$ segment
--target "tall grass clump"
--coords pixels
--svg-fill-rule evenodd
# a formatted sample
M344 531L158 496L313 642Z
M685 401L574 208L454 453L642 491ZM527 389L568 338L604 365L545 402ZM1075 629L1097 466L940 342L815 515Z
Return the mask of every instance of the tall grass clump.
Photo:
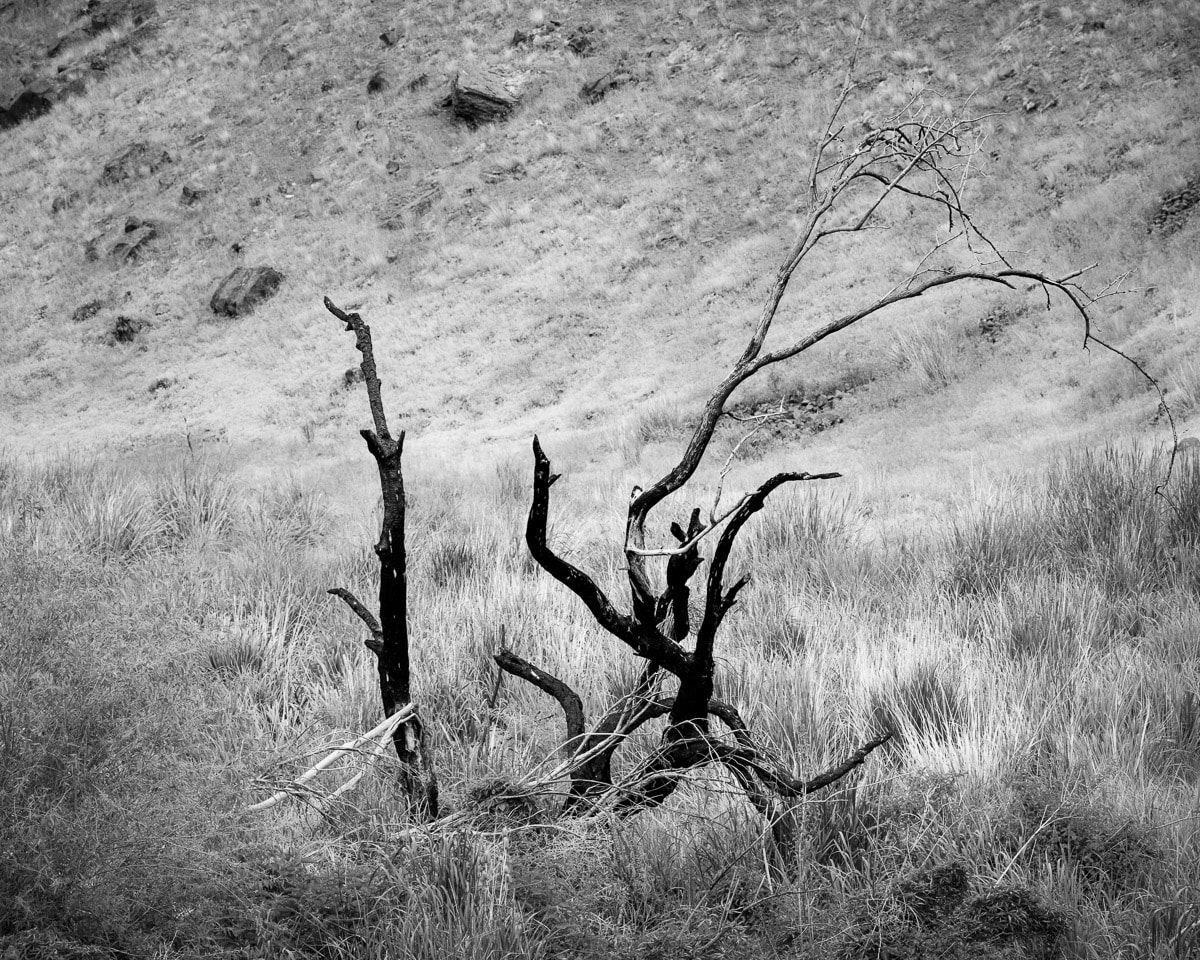
M1007 579L1050 570L1087 571L1113 596L1132 596L1175 583L1185 562L1179 558L1200 543L1200 465L1192 458L1179 458L1167 482L1168 456L1161 450L1108 447L1098 451L1073 451L1063 456L1039 479L1022 483L1002 497L982 504L971 518L955 526L947 551L951 562L946 584L955 595L994 593Z

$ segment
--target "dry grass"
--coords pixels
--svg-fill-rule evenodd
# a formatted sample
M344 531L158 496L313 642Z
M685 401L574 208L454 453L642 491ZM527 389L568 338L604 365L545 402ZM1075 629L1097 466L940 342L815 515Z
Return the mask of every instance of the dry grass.
M730 624L719 693L737 703L762 736L802 773L826 765L886 717L899 739L844 791L808 801L798 812L801 875L779 875L757 821L723 777L699 776L669 807L622 824L565 825L541 837L468 832L422 840L381 857L409 816L383 761L345 798L250 816L241 809L320 746L372 725L378 716L374 679L355 624L323 591L337 583L369 595L373 558L332 538L311 493L293 483L261 495L232 489L220 465L185 457L135 476L96 460L4 461L0 489L5 546L3 782L5 942L43 936L146 956L164 948L186 957L219 948L252 955L349 956L490 956L587 955L589 942L637 956L684 935L691 949L737 949L767 956L784 937L809 949L867 921L861 903L879 901L883 935L905 929L893 880L942 861L967 862L976 888L1021 886L1065 913L1078 956L1192 944L1197 917L1183 892L1196 883L1194 809L1200 765L1200 675L1192 639L1200 619L1194 562L1200 476L1191 460L1177 466L1170 509L1151 493L1165 463L1141 450L1073 454L1013 495L968 509L952 536L899 543L866 539L862 502L806 491L765 510L739 556L756 577ZM506 680L494 710L492 652L500 623L519 652L574 682L592 710L626 679L625 661L566 594L527 564L519 542L525 483L516 464L458 482L413 480L410 537L417 696L433 731L447 802L459 806L482 784L517 777L554 753L561 731L554 705L529 686ZM582 525L602 493L566 482L555 511L558 549L616 585L618 563Z
M504 2L410 7L384 25L355 5L180 6L166 0L162 32L79 97L6 134L0 165L1 432L14 449L0 463L0 942L18 955L91 950L136 957L836 956L891 937L921 943L900 879L941 863L966 863L975 892L1026 890L1067 918L1058 948L1068 957L1189 957L1200 948L1197 799L1200 771L1197 462L1177 463L1169 507L1151 494L1164 469L1160 454L1121 446L1043 457L1079 437L1143 434L1154 403L1120 365L1080 360L1060 314L1014 306L994 344L969 335L999 304L965 294L814 353L740 403L840 385L855 388L852 421L805 443L803 468L859 466L857 485L780 498L755 520L735 561L754 575L723 639L720 689L801 775L829 765L886 718L901 735L851 783L796 810L794 873L788 874L731 782L701 774L667 808L629 821L494 833L509 821L397 843L411 821L387 755L336 802L314 794L261 817L243 809L307 766L314 751L375 725L379 694L358 623L323 592L333 584L373 593L373 482L356 435L363 404L342 378L354 355L319 303L326 293L371 321L390 407L409 433L411 582L417 697L431 727L448 802L458 806L556 755L562 720L542 693L507 679L493 698L499 626L518 652L572 681L593 713L633 671L562 588L534 569L522 544L530 432L552 433L568 474L556 488L552 542L619 596L624 497L678 445L693 405L738 351L790 229L806 158L861 16L843 4L598 6L529 11ZM881 78L852 109L863 124L922 87L997 115L972 199L1001 244L1074 267L1099 258L1110 272L1136 266L1139 292L1113 314L1111 334L1162 375L1190 433L1195 405L1195 223L1165 238L1146 233L1155 199L1188 176L1196 130L1195 11L1188 1L975 10L921 0L871 15L862 69ZM779 320L784 334L868 299L913 265L933 229L897 210L888 230L820 257ZM466 130L430 108L448 74L472 61L531 71L530 102L505 126ZM288 277L282 293L249 319L219 323L206 309L215 281L240 261L276 263ZM146 262L126 267L84 261L83 247L105 224L132 213L167 223ZM116 187L97 184L106 157L150 130L175 159L152 177ZM559 19L597 24L601 54L581 59L555 43L511 49L512 29ZM0 12L0 50L42 46L43 5L25 1ZM625 48L638 79L591 106L575 97L580 84ZM382 58L432 77L430 87L368 99L365 80ZM29 451L108 442L134 449L35 458ZM118 314L146 322L131 345L106 342ZM195 208L178 202L184 182L211 188ZM762 455L794 468L799 440ZM383 25L405 37L390 53L375 41ZM1001 483L990 464L1030 466ZM73 324L75 308L96 299L102 309ZM654 741L650 731L626 752L631 763Z

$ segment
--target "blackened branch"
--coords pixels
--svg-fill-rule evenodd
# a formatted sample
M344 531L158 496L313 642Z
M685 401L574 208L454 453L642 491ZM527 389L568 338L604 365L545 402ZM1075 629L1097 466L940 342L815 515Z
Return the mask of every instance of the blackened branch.
M658 632L653 623L644 624L617 610L605 594L589 576L559 556L550 548L547 537L550 487L553 482L550 463L535 436L533 443L535 464L533 497L526 529L526 543L535 561L555 579L567 587L582 600L595 619L603 628L629 646L637 654L678 675L683 675L690 669L691 657L679 644Z
M370 638L364 641L366 646L376 654L382 652L384 644L382 629L376 617L355 595L345 588L333 588L326 591L330 594L341 598L362 621L370 631Z
M324 303L327 310L346 325L346 330L354 332L356 339L356 347L362 355L361 367L368 394L369 404L377 438L374 442L368 431L361 431L376 458L386 455L393 440L388 430L381 394L381 386L377 373L369 327L356 312L347 313L336 306L329 298L325 296Z
M508 648L502 648L492 657L501 669L529 682L554 698L563 709L566 723L568 745L585 734L585 717L581 698L570 686L560 679L538 668Z

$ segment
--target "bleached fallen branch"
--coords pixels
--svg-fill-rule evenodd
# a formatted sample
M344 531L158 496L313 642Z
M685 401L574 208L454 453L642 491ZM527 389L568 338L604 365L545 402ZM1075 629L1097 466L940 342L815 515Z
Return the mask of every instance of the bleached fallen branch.
M371 730L337 747L299 776L290 781L287 788L276 792L266 799L247 808L247 812L256 812L267 809L296 794L298 789L343 757L356 752L365 744L374 742L375 746L371 751L372 756L382 753L393 734L400 725L416 716L417 710L416 705L410 704L386 719ZM331 798L340 796L353 787L361 778L362 771L331 794Z

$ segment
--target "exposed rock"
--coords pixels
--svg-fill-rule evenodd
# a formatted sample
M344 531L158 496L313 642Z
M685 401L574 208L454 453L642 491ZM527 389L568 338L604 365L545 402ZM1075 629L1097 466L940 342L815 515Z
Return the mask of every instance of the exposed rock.
M98 299L94 299L78 307L72 314L71 319L72 323L80 323L85 322L93 317L103 308L104 304L102 300Z
M516 28L509 45L517 47L529 44L544 46L551 42L554 35L562 24L561 21L551 20L547 20L535 25L526 30Z
M26 87L0 112L0 128L14 127L18 124L45 114L51 109L55 101L53 94L54 85L51 81L38 80Z
M111 246L108 257L122 262L140 260L146 253L146 248L158 235L156 227L152 224L147 223L127 231L123 237Z
M378 37L385 47L392 47L398 42L402 34L398 29L393 28L386 30Z
M406 89L410 92L414 92L427 86L429 81L428 74L422 72L412 77L406 84Z
M495 71L475 69L459 71L452 81L449 95L440 102L442 106L449 107L455 116L471 125L502 120L510 116L520 102L521 94L517 84Z
M595 51L595 27L590 24L581 24L570 33L566 43L567 49L579 56L586 56Z
M106 339L110 345L131 343L136 339L139 333L147 327L146 322L138 318L129 317L124 315L118 315Z
M136 216L129 216L123 222L94 238L87 244L85 255L88 260L97 260L107 257L122 263L141 259L147 252L147 248L159 235L159 226L156 222L142 219Z
M369 95L375 95L384 92L392 86L392 80L388 72L385 68L380 68L372 75L367 84L367 91Z
M399 171L401 167L400 162L393 160L388 160L385 166L386 170L389 175L393 175Z
M192 206L208 195L209 189L198 184L192 183L187 183L182 187L181 196L181 202L187 206Z
M259 304L275 294L283 280L283 274L271 267L263 266L237 268L224 278L211 298L210 305L215 314L234 317L246 315Z
M121 149L108 160L99 179L100 185L115 185L130 179L148 176L173 161L170 154L162 147L145 142L134 142Z

